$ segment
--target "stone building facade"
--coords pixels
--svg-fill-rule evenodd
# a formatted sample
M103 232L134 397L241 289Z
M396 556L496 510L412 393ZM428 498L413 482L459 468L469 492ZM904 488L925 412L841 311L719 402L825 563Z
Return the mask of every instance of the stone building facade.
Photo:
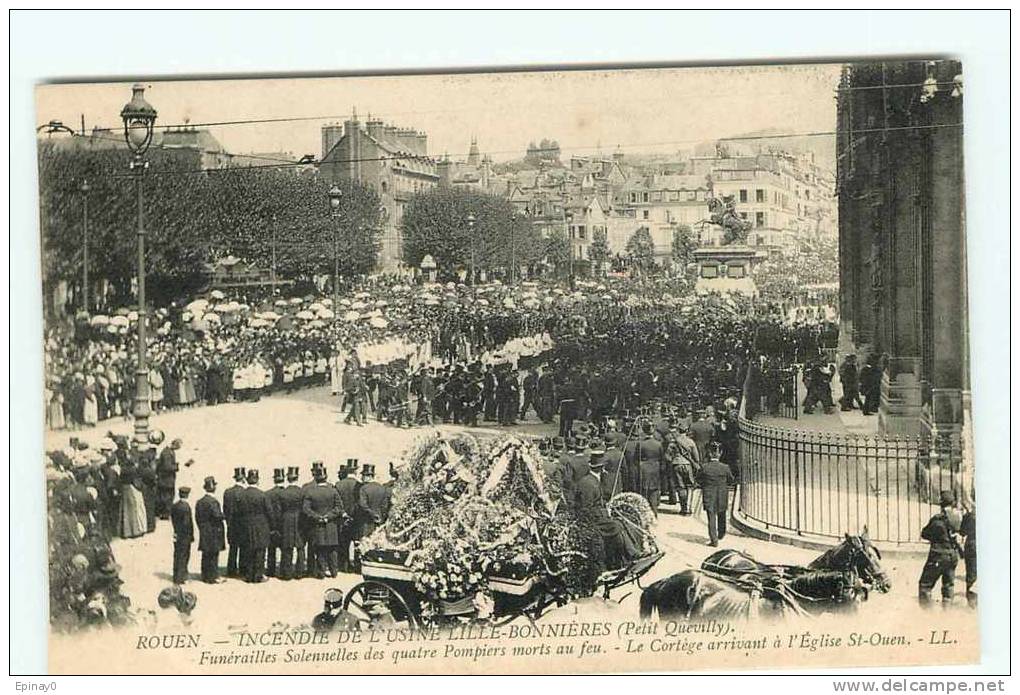
M921 60L849 65L844 69L837 98L837 177L839 214L841 340L845 351L855 350L864 360L871 354L888 356L888 366L883 377L880 422L882 431L897 434L958 434L969 425L970 398L964 192L961 64L951 60L929 61Z
M390 273L401 268L401 223L405 207L414 194L437 187L440 180L436 163L427 153L427 134L415 130L392 126L370 116L362 123L355 114L341 125L331 124L322 127L323 152L319 170L329 181L354 180L376 191L383 209L380 241L379 270Z

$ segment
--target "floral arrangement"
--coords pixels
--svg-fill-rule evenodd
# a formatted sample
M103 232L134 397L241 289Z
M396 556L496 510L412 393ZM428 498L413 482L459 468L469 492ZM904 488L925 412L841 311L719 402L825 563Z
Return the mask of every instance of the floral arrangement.
M596 588L597 580L605 563L605 548L601 533L590 523L570 510L562 509L542 528L542 537L546 554L547 570L561 581L565 592L572 597L590 597Z
M410 568L416 589L440 611L476 610L489 594L490 577L521 578L540 572L557 578L569 596L590 596L605 563L605 550L600 530L568 509L557 508L549 494L540 456L531 442L516 436L501 436L482 446L471 435L444 436L436 433L419 441L407 452L393 496L393 505L387 522L361 543L364 558L399 563ZM654 517L646 501L638 495L623 494L613 500L611 515L633 525L648 539L643 551L655 546L649 530Z
M627 492L618 494L612 498L608 504L609 515L624 525L624 532L640 543L641 555L656 553L658 549L652 529L655 523L655 515L646 499L637 493Z

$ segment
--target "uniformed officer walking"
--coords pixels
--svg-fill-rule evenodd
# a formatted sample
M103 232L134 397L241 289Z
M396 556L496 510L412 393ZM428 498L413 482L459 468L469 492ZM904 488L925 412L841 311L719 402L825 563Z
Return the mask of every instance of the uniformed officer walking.
M338 469L338 480L335 487L340 496L341 504L345 517L343 522L338 529L337 567L340 572L348 573L354 571L351 552L351 547L355 537L355 521L360 483L351 473L357 468L358 463L357 459L347 459L346 464Z
M941 581L941 592L944 605L949 605L954 597L955 573L961 552L958 535L961 525L961 515L955 507L955 499L952 491L944 490L940 492L939 502L940 511L931 518L921 532L921 537L930 543L929 553L919 579L919 601L924 606L930 605L932 589Z

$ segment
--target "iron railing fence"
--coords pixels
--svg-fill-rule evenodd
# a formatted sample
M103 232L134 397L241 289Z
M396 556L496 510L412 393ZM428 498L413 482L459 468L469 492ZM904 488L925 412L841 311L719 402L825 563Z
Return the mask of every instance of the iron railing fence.
M961 440L958 435L938 436L933 443L927 436L907 437L868 436L781 428L740 418L741 483L737 506L743 515L764 525L803 534L837 537L867 529L872 540L901 544L920 542L920 529L937 510L941 491L948 490L961 502L972 487L964 478Z

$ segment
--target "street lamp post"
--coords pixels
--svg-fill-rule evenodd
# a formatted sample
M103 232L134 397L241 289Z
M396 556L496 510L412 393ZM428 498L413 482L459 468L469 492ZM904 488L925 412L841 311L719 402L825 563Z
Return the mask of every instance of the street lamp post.
M133 409L135 442L142 444L147 441L149 416L151 411L147 359L147 340L146 336L147 320L145 288L145 240L143 194L143 174L148 165L143 158L151 143L157 112L144 98L144 85L136 84L132 87L133 97L121 110L126 143L133 156L130 167L134 173L137 205L137 256L138 316L137 339L138 363L136 371L136 389Z
M573 214L569 209L565 214L565 220L567 224L569 256L569 285L572 290L575 288L574 267L574 231L572 226Z
M334 323L338 320L339 302L339 230L341 218L341 203L343 196L342 190L334 183L328 193L331 215L334 221L333 230L334 281L333 282L333 307Z
M83 259L82 263L83 267L82 274L82 307L85 312L89 312L90 307L89 298L89 258L88 260L89 246L88 207L88 195L90 187L86 178L79 187L79 191L82 195L83 215Z
M475 221L475 217L472 213L467 216L467 221L469 232L470 254L471 280L471 286L475 285L476 268L475 247L475 237L474 233Z
M509 280L511 285L515 282L516 268L516 235L517 213L515 209L511 214L510 236L511 246L511 258Z

